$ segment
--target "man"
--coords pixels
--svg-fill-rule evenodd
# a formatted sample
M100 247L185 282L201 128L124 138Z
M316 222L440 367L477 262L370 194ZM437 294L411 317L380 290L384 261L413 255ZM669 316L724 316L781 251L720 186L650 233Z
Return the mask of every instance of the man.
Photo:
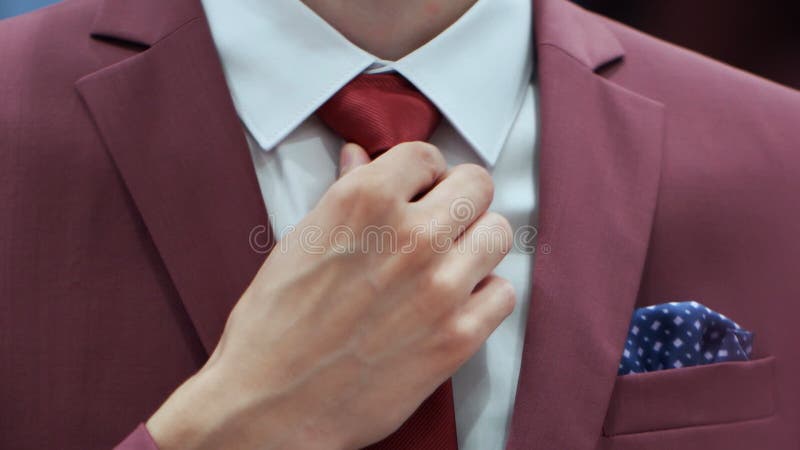
M800 253L795 196L800 186L798 149L800 96L795 92L643 35L560 0L515 1L279 2L71 0L0 25L2 172L2 426L2 448L182 448L255 448L512 449L790 449L798 447L798 288L793 258ZM616 377L634 307L690 298L736 319L756 335L753 360ZM510 238L533 225L539 229L535 249L513 245Z

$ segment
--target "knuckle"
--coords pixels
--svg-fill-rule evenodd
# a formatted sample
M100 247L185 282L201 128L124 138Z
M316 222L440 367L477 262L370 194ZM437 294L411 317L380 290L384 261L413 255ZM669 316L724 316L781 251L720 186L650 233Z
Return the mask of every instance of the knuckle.
M505 216L495 212L487 212L485 218L485 220L491 230L493 235L496 234L495 239L499 246L498 250L502 253L506 253L511 249L513 237L513 230L511 224Z
M449 324L441 329L441 344L448 361L457 366L470 357L481 343L482 325L478 319L469 315L463 315L454 318L447 323Z
M497 289L496 296L499 308L505 317L512 313L516 304L516 293L512 284L509 280L502 278L497 278Z
M436 146L430 143L422 141L411 141L398 145L404 147L416 157L419 159L429 159L434 162L436 157L441 154Z
M419 318L424 321L433 320L437 320L453 308L457 302L458 292L457 294L458 287L456 282L448 275L428 269L421 277L418 282L418 294L412 297L411 302Z
M435 146L429 143L420 141L415 141L402 144L410 154L413 162L420 167L416 170L425 170L433 180L440 174L446 166L444 158L439 149Z
M432 271L428 271L423 277L419 283L420 290L419 291L420 295L415 296L418 311L422 314L422 318L429 319L436 319L454 308L458 301L461 295L457 280L445 273Z
M444 271L437 271L428 276L427 287L428 292L438 299L440 301L450 303L458 296L461 289L458 282L455 277Z
M337 212L352 219L367 219L374 218L394 206L396 202L392 192L385 188L378 177L362 173L358 176L348 177L342 179L331 187L327 194Z
M453 321L452 334L453 339L462 345L468 346L479 338L483 326L479 319L473 315L469 314L465 314Z
M507 219L501 215L494 212L486 212L473 227L471 233L471 238L474 243L473 249L481 251L485 256L490 257L490 255L504 255L508 253L513 246L513 233L510 225Z
M460 166L460 170L464 171L464 174L476 187L479 193L483 195L486 200L492 200L494 193L494 183L492 178L488 171L485 168L475 164L465 164Z

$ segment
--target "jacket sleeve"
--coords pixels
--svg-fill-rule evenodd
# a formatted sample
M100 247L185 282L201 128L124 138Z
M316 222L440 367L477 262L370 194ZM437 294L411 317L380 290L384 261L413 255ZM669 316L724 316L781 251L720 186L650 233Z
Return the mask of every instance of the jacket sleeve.
M146 428L144 424L140 424L129 436L114 448L114 450L159 450L156 443Z

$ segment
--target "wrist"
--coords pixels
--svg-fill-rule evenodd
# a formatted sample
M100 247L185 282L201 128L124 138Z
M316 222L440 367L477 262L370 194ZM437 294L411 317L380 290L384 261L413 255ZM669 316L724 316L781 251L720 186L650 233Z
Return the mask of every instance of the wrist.
M351 447L343 444L346 440L337 426L313 421L313 425L305 420L316 411L302 410L304 402L286 398L272 404L269 408L258 400L258 392L252 392L226 375L220 364L208 364L177 389L146 423L147 429L160 450L185 450L271 448L275 450L344 450Z
M224 397L219 392L221 384L216 382L214 373L204 368L181 385L150 418L146 423L147 430L156 442L160 450L171 450L175 449L198 450L215 448L215 443L220 441L224 432L225 424L230 422L228 409L222 401Z

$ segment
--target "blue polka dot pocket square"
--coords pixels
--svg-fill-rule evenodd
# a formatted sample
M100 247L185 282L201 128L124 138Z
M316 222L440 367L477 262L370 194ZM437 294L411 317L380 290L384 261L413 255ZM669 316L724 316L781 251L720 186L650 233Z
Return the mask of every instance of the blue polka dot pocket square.
M647 372L730 361L748 361L752 352L753 335L725 316L695 301L666 303L639 308L634 311L618 370L618 375Z

